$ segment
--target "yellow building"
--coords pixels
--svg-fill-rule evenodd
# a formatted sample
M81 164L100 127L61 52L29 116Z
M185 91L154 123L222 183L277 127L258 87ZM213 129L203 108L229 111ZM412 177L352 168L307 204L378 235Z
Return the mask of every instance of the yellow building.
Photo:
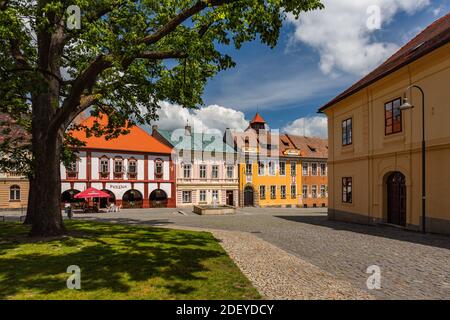
M280 134L276 131L266 129L266 124L263 118L257 113L247 129L243 132L232 132L232 138L239 157L239 206L277 207L323 207L327 205L326 154L323 147L326 143L320 138L310 138ZM311 186L302 184L302 156L308 156L308 164L317 169L314 174L318 177L312 177L311 181L319 181ZM300 142L307 146L307 142L311 149L307 152L299 147ZM305 186L307 191L303 192Z
M27 179L21 176L9 173L0 173L0 210L20 209L26 211L28 199L29 183Z
M448 122L450 118L450 15L448 14L428 27L375 70L321 108L328 118L329 154L329 215L331 219L368 223L386 223L414 230L422 230L422 180L425 184L425 225L427 231L450 233L450 126ZM424 118L425 124L425 180L422 179L422 122ZM409 102L415 107L406 110L403 98L406 92ZM420 88L424 93L424 107Z

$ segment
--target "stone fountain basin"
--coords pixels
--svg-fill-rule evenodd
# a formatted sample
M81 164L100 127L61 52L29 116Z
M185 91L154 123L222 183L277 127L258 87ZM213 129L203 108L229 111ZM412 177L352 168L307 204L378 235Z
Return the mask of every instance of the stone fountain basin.
M193 212L200 215L222 215L235 214L235 207L227 205L219 205L215 206L211 205L195 205L193 209Z

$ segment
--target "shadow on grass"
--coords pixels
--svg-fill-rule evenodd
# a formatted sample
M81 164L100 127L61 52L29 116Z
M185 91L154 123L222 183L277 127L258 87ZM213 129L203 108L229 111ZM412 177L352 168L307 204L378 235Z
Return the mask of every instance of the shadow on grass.
M192 280L205 280L199 273L207 271L204 262L210 259L226 256L210 233L169 230L161 228L148 228L77 221L67 223L69 230L75 235L64 238L38 241L26 238L27 228L18 224L8 224L0 225L0 268L0 300L22 292L30 291L47 294L66 289L65 279L70 275L64 272L70 264L81 267L82 291L100 291L105 289L125 293L131 289L132 283L154 279L162 279L158 283L166 292L174 296L191 293L198 289L190 285Z
M429 234L423 234L418 232L400 229L385 225L367 225L354 223L330 220L325 216L308 216L275 216L278 218L301 223L330 228L336 230L341 230L353 232L402 241L404 241L447 249L450 249L450 237L445 235Z

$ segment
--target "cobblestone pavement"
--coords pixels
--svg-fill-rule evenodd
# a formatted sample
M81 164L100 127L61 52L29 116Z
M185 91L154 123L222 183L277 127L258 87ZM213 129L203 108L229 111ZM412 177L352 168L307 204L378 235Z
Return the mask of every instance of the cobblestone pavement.
M425 235L384 226L377 227L338 222L328 220L322 209L271 209L248 208L239 210L237 215L230 216L197 216L188 209L181 209L185 214L179 213L179 209L124 210L119 213L105 213L85 215L75 215L88 219L104 221L161 226L182 226L247 232L313 265L343 281L349 282L355 287L366 291L377 298L386 299L450 299L450 237L430 234ZM370 265L378 265L381 269L381 290L368 290L365 283L369 275L365 272ZM14 218L8 215L9 220Z

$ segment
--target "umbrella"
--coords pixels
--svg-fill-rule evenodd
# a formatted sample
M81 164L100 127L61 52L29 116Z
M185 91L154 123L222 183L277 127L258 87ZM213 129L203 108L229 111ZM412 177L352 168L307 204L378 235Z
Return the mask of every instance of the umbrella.
M75 195L74 197L78 199L83 198L87 199L96 198L109 198L110 196L108 193L98 190L94 188L88 188L88 189Z

